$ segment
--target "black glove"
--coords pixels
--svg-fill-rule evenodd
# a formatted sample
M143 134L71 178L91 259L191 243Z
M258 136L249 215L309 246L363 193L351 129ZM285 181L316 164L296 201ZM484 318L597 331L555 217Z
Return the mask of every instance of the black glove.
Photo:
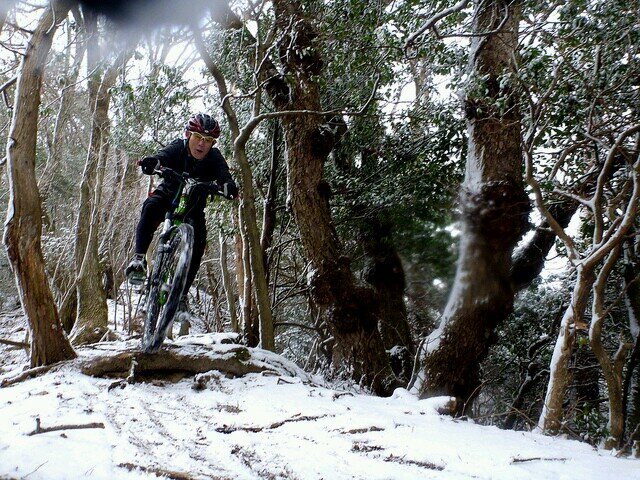
M238 194L239 192L237 187L234 182L228 182L221 185L220 189L223 195L224 196L229 199L234 199L238 198Z
M156 169L159 167L160 163L158 159L154 157L146 157L138 161L143 173L149 175L153 175Z

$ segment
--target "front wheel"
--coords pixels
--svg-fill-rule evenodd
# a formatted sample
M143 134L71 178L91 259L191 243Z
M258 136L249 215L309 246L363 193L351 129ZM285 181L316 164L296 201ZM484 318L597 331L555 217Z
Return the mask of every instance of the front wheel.
M177 310L180 299L183 293L191 261L194 234L192 225L187 224L180 224L169 231L167 235L162 235L156 251L150 282L146 316L142 341L142 350L148 353L156 352L162 344L166 336L167 331Z

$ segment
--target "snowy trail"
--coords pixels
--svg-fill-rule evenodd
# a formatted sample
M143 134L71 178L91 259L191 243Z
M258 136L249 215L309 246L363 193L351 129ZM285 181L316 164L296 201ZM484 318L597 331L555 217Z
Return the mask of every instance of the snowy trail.
M436 409L445 399L419 400L404 390L397 390L392 398L377 398L353 391L340 391L322 386L319 379L311 379L289 362L272 354L253 350L254 360L277 365L284 375L256 374L231 379L218 372L208 372L204 389L195 390L193 379L133 383L111 389L115 380L87 377L70 364L43 376L0 389L0 479L27 478L49 480L88 478L106 480L155 478L155 472L164 472L167 478L187 479L388 480L438 479L525 480L602 479L611 478L640 479L640 465L637 460L615 458L610 452L598 452L586 444L524 432L505 431L437 415ZM105 428L51 432L30 436L39 417L44 427L103 421ZM301 372L302 378L288 375Z

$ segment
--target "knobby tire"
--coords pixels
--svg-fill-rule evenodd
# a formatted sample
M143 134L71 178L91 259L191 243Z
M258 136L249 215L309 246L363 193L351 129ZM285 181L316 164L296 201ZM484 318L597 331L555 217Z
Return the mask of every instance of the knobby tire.
M166 336L169 327L175 316L185 285L191 261L194 234L192 225L186 224L180 224L169 232L168 241L164 242L162 238L156 250L150 282L147 304L147 310L142 341L142 348L145 353L152 353L158 351ZM165 287L166 301L162 304L163 284Z

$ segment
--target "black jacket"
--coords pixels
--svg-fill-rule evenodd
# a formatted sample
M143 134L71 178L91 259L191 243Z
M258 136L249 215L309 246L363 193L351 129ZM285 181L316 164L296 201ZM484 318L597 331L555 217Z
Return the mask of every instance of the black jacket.
M187 140L177 138L152 156L158 160L162 166L170 168L180 173L187 173L196 180L209 182L215 181L221 185L228 182L234 183L225 159L217 148L213 147L204 159L198 161L190 155L187 146ZM152 195L171 201L175 196L179 188L178 181L166 178L160 183ZM207 194L203 192L195 192L189 200L191 215L195 213L202 213L206 205Z

